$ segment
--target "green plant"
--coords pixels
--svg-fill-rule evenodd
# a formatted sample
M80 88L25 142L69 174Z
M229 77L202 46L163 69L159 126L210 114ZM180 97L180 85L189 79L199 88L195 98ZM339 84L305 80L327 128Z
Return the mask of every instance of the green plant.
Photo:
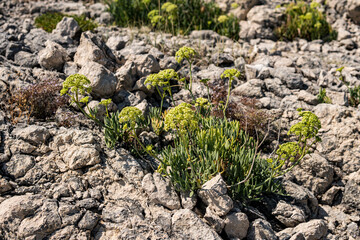
M155 87L160 97L161 97L161 101L160 110L162 110L163 102L167 91L172 99L171 85L170 87L170 80L179 80L178 74L172 69L165 69L156 74L150 74L146 79L144 83L147 87L149 89L151 89L151 87Z
M350 106L357 107L360 103L360 85L358 86L350 87L350 84L347 82L346 82L344 77L342 73L342 71L344 68L345 67L341 67L336 70L339 74L339 80L343 82L347 87L349 92L349 102Z
M331 99L326 95L326 89L320 88L319 90L319 94L317 96L318 102L321 103L332 103Z
M226 69L221 76L222 79L227 78L229 79L228 88L228 93L226 101L223 112L224 114L224 118L226 118L226 110L228 106L229 102L231 89L232 85L232 82L236 76L238 79L240 76L240 72L238 70L234 69Z
M173 34L187 34L194 30L210 29L236 40L238 39L239 28L238 19L232 15L228 16L212 1L196 0L125 0L105 0L109 11L112 15L117 25L124 27L133 26L140 27L144 25L150 26L154 29L172 33Z
M302 111L302 109L298 109L299 115L303 118L300 122L293 125L288 132L288 135L294 135L298 138L298 142L288 142L280 145L276 153L276 157L267 159L270 165L271 171L271 175L270 179L272 179L282 175L289 171L298 164L299 164L306 154L310 153L310 149L316 145L321 139L318 135L319 129L321 128L321 124L318 118L314 113L307 111Z
M49 12L44 14L43 14L35 18L35 23L36 27L44 29L46 31L51 33L56 27L59 22L64 18L62 17L72 17L78 23L80 28L82 32L89 31L91 31L97 27L96 23L89 19L87 19L85 15L79 15L81 16L75 15L69 15L63 14L59 12Z
M189 71L190 83L188 86L185 80L183 80L185 84L185 86L184 86L190 93L193 99L194 99L193 93L192 90L192 84L193 80L192 73L192 65L194 61L194 59L197 54L197 53L193 48L187 47L182 47L176 52L175 57L176 60L180 65L184 59L188 62L189 66Z
M276 33L280 39L285 39L291 41L298 37L306 39L310 41L317 39L322 39L328 41L336 39L336 32L332 30L331 25L326 21L326 17L318 10L319 4L315 2L313 2L310 4L300 1L296 3L291 3L287 5L285 11L286 15L286 19L282 26L276 29Z

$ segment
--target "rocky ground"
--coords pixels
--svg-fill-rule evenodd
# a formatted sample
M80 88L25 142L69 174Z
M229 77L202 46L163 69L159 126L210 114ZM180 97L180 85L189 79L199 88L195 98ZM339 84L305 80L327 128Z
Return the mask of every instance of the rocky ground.
M297 118L296 109L300 107L314 112L320 118L322 142L318 144L315 151L282 180L288 197L272 196L252 206L243 206L227 197L225 183L218 177L205 184L196 197L191 198L175 192L168 180L151 171L146 163L133 157L124 149L109 150L105 145L102 131L78 114L72 127L59 127L55 121L44 122L33 120L12 125L3 107L0 113L0 239L253 239L339 239L359 239L360 207L360 108L350 107L347 87L336 77L336 69L342 66L345 79L353 86L360 84L360 3L355 0L328 0L326 10L329 22L338 33L338 40L326 43L319 40L310 42L300 39L290 42L279 42L274 39L273 31L282 12L274 6L284 1L244 1L234 13L241 17L241 41L235 42L210 31L195 31L186 37L175 37L168 34L150 32L145 29L124 29L104 26L112 20L103 5L77 2L27 1L0 1L0 90L2 105L6 105L6 94L30 83L36 82L45 77L65 78L74 73L81 73L91 79L95 98L89 104L96 106L101 98L113 97L113 111L131 105L146 111L153 102L152 95L143 85L147 75L169 67L186 73L189 68L179 66L173 55L181 46L192 46L202 55L193 70L197 79L209 78L216 81L226 67L235 67L243 71L245 77L234 84L233 95L258 98L262 108L280 122L285 136L286 130ZM80 40L76 34L77 27L71 18L64 19L51 34L34 27L34 17L51 10L80 14L86 13L101 24L95 31L82 33ZM319 104L316 96L320 87L325 88L333 104ZM206 91L199 82L195 82L196 95L205 96ZM175 100L185 100L190 97L181 91L175 94ZM56 120L62 119L61 111L57 111ZM226 9L228 1L218 1Z

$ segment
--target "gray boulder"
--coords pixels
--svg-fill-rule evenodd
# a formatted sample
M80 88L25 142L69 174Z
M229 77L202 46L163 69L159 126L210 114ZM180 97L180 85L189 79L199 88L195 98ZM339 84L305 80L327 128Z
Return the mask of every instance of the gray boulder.
M241 212L235 212L228 214L225 218L225 231L227 235L230 239L244 239L247 235L248 230L249 226L249 223L247 215Z
M354 207L358 209L360 209L360 201L358 195L359 197L360 191L360 171L358 171L353 173L348 176L348 180L345 186L345 189L343 199L343 203L347 204Z
M48 70L62 70L63 66L66 61L68 57L66 50L60 45L52 41L48 40L45 44L46 46L44 49L39 52L38 59L40 66Z
M297 225L306 221L306 216L303 210L299 207L295 205L292 205L282 200L277 203L276 207L272 212L272 213L275 217L277 219L286 226L289 227L293 227Z
M222 238L210 227L199 218L195 213L188 209L181 209L176 211L172 218L172 228L175 239L183 239L204 240L221 240Z
M82 74L86 76L91 82L92 91L91 93L94 97L101 98L106 98L111 97L114 93L116 89L117 83L117 79L115 75L102 65L98 63L94 62L88 62L83 64L81 70L80 68L79 74Z
M265 240L278 240L278 238L275 233L271 226L271 224L267 221L263 219L257 219L251 223L247 238L249 240L256 240L260 239Z
M23 195L19 196L14 196L7 199L1 202L0 207L0 227L3 232L3 236L5 236L5 239L18 239L17 235L19 226L23 219L31 215L34 215L37 209L42 206L44 199L39 195Z
M227 195L227 186L225 182L222 178L220 174L217 175L210 180L204 184L200 190L198 190L198 194L199 196L206 205L216 214L220 216L224 216L225 215L231 210L233 206L233 202L231 198Z
M63 36L68 36L73 39L80 30L80 28L77 22L73 18L69 17L65 17L57 24L56 29L53 30L52 34Z
M348 10L348 15L355 23L360 24L360 2L356 0L348 0L347 5L346 3L347 12Z
M116 58L110 48L96 35L90 32L84 32L81 36L80 43L75 54L74 58L74 62L82 67L87 65L90 62L95 62L104 66L111 71L114 71L116 67Z
M3 172L12 177L17 178L24 176L34 165L35 163L32 156L24 155L16 154L18 155L13 155L9 162L5 163L2 168Z
M168 178L164 178L157 172L153 174L150 173L144 176L143 180L142 181L142 187L148 194L152 202L163 205L164 206L170 209L175 210L173 209L178 209L181 207L180 202L179 196L178 196L169 179Z
M287 239L292 237L297 234L301 233L306 240L317 240L321 239L326 236L328 228L326 222L323 220L317 219L313 219L315 220L311 220L308 222L297 225L295 228L287 228L277 233L277 236L281 239Z
M333 167L325 158L318 154L312 154L304 159L303 159L301 163L294 169L293 173L296 179L296 181L302 184L302 186L306 187L313 192L315 195L324 193L332 183L334 174L334 170Z
M23 128L20 127L16 128L12 131L12 135L28 142L35 145L39 145L45 143L50 136L50 134L48 130L44 127L35 125L30 125L30 126Z

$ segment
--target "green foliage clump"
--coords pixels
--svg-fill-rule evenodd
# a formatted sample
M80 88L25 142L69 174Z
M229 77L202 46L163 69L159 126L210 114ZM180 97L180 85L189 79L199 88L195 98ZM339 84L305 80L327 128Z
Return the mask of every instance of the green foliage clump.
M332 103L332 101L326 94L326 89L320 88L319 90L319 94L317 95L317 99L319 103Z
M36 27L41 28L50 33L55 29L57 25L63 18L64 17L72 17L78 23L80 28L82 32L89 31L91 31L97 27L96 23L89 19L87 19L85 15L79 15L81 16L75 15L69 15L63 14L59 12L50 12L43 14L35 18L35 23Z
M109 11L112 15L117 25L123 27L134 26L139 27L146 25L151 27L156 30L160 30L174 34L187 34L194 30L199 30L210 29L215 31L220 34L237 40L240 29L238 19L232 15L226 15L213 1L195 0L110 0L106 0L105 2L108 6Z
M291 3L286 6L286 19L282 26L276 29L276 33L280 39L284 39L292 41L296 38L303 38L309 41L320 39L327 41L331 40L336 39L336 32L332 30L331 26L326 20L326 16L318 9L320 5L316 2L312 2L311 4L301 1L295 3Z
M344 68L345 67L341 67L336 70L336 72L338 72L340 74L339 77L340 80L347 86L349 94L349 102L350 106L357 107L360 103L360 84L359 86L355 86L351 87L349 83L345 81L345 78L343 74L342 75L342 71Z
M105 139L107 146L113 148L120 140L129 148L135 151L137 155L145 160L152 158L158 161L157 171L164 176L168 176L177 190L194 193L206 182L216 175L221 174L228 186L229 191L233 198L239 199L245 202L259 199L266 193L280 192L280 185L275 179L295 167L320 139L318 135L321 124L316 115L308 111L299 110L299 114L302 120L291 127L288 134L293 136L298 141L286 142L278 147L275 156L268 159L261 158L259 139L255 139L246 132L241 121L228 118L227 109L233 107L229 99L231 87L223 94L226 101L221 111L226 113L220 115L214 114L214 99L194 98L191 103L182 103L163 112L162 108L152 108L146 119L140 110L135 107L126 107L119 113L106 114L103 124L93 113L87 114L81 107L82 99L87 108L88 97L84 95L91 93L90 82L85 76L77 74L67 78L63 85L62 94L67 94L86 116L105 128ZM159 73L148 77L146 84L152 87L166 87L171 95L171 85L170 80L184 82L174 70L164 70ZM152 129L161 139L163 131L169 137L163 147L160 140L156 148L137 137L141 129ZM240 72L235 69L226 69L221 77L229 79L229 87L235 77L240 77ZM180 51L178 55L186 59L191 66L192 51L188 47L187 51ZM111 100L104 100L100 103L106 106L110 104ZM191 89L184 83L183 87L191 93ZM200 81L207 86L207 80ZM146 158L142 156L147 153Z

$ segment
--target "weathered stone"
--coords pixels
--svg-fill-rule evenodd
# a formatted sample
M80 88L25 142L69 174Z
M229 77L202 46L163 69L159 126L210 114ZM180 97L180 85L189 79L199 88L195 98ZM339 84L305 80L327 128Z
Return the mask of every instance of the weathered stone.
M199 196L206 205L216 214L220 216L224 216L225 215L231 210L233 206L233 202L231 198L227 195L227 186L219 173L218 175L213 178L204 184L200 190L198 190L198 194Z
M23 220L19 227L18 234L19 238L32 237L35 239L41 239L50 233L57 229L61 227L61 219L57 211L58 209L57 202L48 200L43 205L40 212L36 213L35 216L30 217Z
M42 206L44 199L39 195L23 195L21 196L15 196L7 199L1 202L0 207L0 228L3 232L3 236L5 236L5 239L18 239L18 228L22 220L27 217L34 214L37 209Z
M83 64L81 70L80 68L79 74L85 75L91 82L92 91L91 94L96 97L101 98L106 98L111 97L114 93L116 89L117 83L117 79L114 74L107 69L103 66L95 62L87 62Z
M288 194L295 199L295 203L303 208L307 217L309 216L314 217L317 215L318 209L318 201L314 194L307 189L292 182L288 181L284 181L283 184L284 189L286 192Z
M280 239L289 238L296 234L302 233L305 239L310 240L316 240L321 239L325 236L326 236L328 228L325 221L323 220L313 219L315 220L311 220L308 222L297 225L295 228L288 228L281 231L277 233L277 235Z
M348 176L348 180L345 186L345 188L343 198L343 203L348 204L353 207L360 209L360 201L358 195L359 197L360 191L360 171L358 171L353 173Z
M205 212L204 218L208 225L210 225L217 233L221 233L225 225L225 220L221 218L217 215L211 211L209 207L206 208L206 214Z
M141 77L145 76L151 73L156 73L160 71L160 66L158 62L155 58L155 57L149 54L145 54L147 55L141 55L136 57L133 61L136 67L138 76Z
M176 211L172 218L172 226L174 237L178 239L192 239L207 240L211 240L215 239L217 240L221 240L221 237L212 229L201 220L195 213L188 209L181 209Z
M117 87L116 89L117 91L123 89L131 91L132 90L137 79L136 78L137 69L135 63L131 61L127 61L122 67L118 69L115 75L117 77L118 81Z
M107 40L106 44L110 49L115 50L119 50L123 49L128 41L130 40L128 36L112 36Z
M286 226L289 227L293 227L297 225L306 221L306 216L304 212L300 207L293 205L281 200L282 201L279 201L272 213L275 217L277 219Z
M99 64L104 66L111 71L114 71L116 67L116 59L114 55L110 49L98 36L92 33L88 32L82 33L79 46L74 57L74 62L82 67L88 65L89 62L95 62Z
M50 133L49 132L45 127L33 125L30 125L30 126L23 128L20 127L16 128L12 131L12 135L16 136L18 138L22 139L31 143L35 145L39 145L46 142L46 140L50 137Z
M350 0L347 2L346 9L347 7L349 17L355 22L355 23L360 24L360 3L356 0Z
M270 223L263 219L257 219L251 223L249 231L247 238L249 240L256 240L260 239L267 240L278 240L278 238L272 228Z
M181 202L181 204L183 208L192 210L195 206L197 202L197 195L194 193L190 198L190 193L188 193L180 192Z
M83 217L78 224L78 225L81 229L92 230L94 228L98 221L98 217L97 214L90 211L87 211L84 215Z
M45 44L46 46L44 49L39 52L38 59L40 66L48 70L62 70L63 66L66 61L68 57L68 56L64 48L60 45L52 41L48 40Z
M325 158L318 154L312 154L304 159L303 159L299 166L294 169L293 173L297 181L309 189L316 194L320 194L325 192L332 182L333 180L334 171L333 168Z
M140 185L144 176L144 171L142 167L139 163L127 150L123 149L117 149L117 150L113 152L113 156L109 159L108 160L114 170L122 174L128 181L133 182Z
M74 147L69 148L64 154L64 159L67 163L70 169L78 169L82 168L86 166L91 166L96 164L100 162L101 161L100 156L100 154L98 150L92 147L91 147L72 146Z
M228 237L231 239L235 238L236 239L244 239L247 235L248 230L249 226L249 222L246 214L245 214L241 212L234 212L227 215L226 214L225 221L225 231Z
M4 193L12 189L12 187L10 183L4 178L0 177L0 196L3 192Z
M80 28L78 24L73 18L69 17L64 17L57 25L55 29L54 29L52 33L55 34L62 36L68 36L73 39L80 30Z
M20 51L16 53L14 57L14 61L21 66L26 67L32 68L38 65L38 61L35 55L28 52L22 51Z
M146 175L145 175L142 181L142 187L148 194L151 200L155 203L157 203L169 208L170 209L175 210L173 209L178 209L181 207L179 198L174 188L173 188L169 179L165 179L158 173L150 174L150 173Z
M12 177L17 178L21 177L25 175L27 171L33 167L35 163L32 157L27 155L22 155L18 154L13 156L12 157L9 162L5 163L2 168L3 171L7 174Z

